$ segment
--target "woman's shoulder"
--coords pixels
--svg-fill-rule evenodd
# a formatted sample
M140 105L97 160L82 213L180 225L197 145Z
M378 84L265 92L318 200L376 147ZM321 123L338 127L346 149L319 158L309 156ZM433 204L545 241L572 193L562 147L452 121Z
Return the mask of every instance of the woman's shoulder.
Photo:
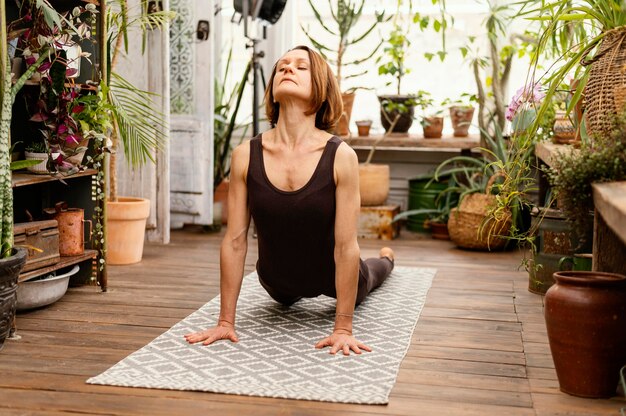
M346 143L342 141L340 141L337 147L335 158L336 164L347 166L351 166L358 165L358 158L356 153L353 148Z

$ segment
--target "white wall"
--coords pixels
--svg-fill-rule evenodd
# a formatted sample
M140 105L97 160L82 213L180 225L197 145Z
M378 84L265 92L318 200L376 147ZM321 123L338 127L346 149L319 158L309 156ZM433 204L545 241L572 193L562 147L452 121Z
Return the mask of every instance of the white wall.
M449 54L443 63L436 58L429 62L422 56L425 51L439 51L440 35L431 30L423 33L415 26L411 28L410 36L412 44L407 57L407 65L412 71L403 80L403 92L408 94L420 90L428 90L437 102L449 97L454 98L465 92L476 93L476 85L469 64L462 58L459 48L467 43L468 36L476 36L483 55L487 55L485 20L487 9L484 0L447 0L447 10L455 19L454 26L447 30L447 49ZM300 24L310 27L322 43L331 44L332 37L322 30L306 0L289 0L283 14L277 24L268 28L268 41L262 43L262 49L267 53L263 62L267 77L274 62L288 49L301 43L312 46L300 28ZM366 75L352 81L346 81L342 89L357 86L367 86L371 90L358 90L354 105L352 120L368 118L374 120L373 132L383 132L379 118L378 94L394 93L394 87L385 84L393 79L378 75L378 67L373 59L363 66L369 71ZM233 10L231 0L223 0L222 31L222 44L225 48L232 43L235 53L229 81L234 82L239 79L249 58L249 50L244 48L243 25L232 24L230 20ZM386 37L391 27L391 22L381 25L370 34L367 40L350 47L346 59L365 57L382 37ZM374 11L383 9L391 15L395 12L396 0L367 0L364 13L354 33L362 33L374 19ZM524 83L528 69L528 60L515 58L507 98ZM429 0L413 0L414 10L423 15L437 16L438 8ZM240 115L242 119L251 114L250 87L245 94ZM510 28L511 32L522 33L527 23L520 19ZM323 1L314 2L319 10L328 13L328 3ZM418 133L419 125L415 122L410 132ZM356 131L356 126L350 125L351 130ZM450 131L449 120L445 125Z

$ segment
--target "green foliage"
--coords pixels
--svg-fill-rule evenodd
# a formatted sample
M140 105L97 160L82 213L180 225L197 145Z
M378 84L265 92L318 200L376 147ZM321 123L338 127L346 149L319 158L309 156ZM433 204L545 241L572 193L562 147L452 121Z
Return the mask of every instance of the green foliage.
M227 80L230 73L230 67L232 56L232 46L228 53L223 79L214 79L214 88L214 170L213 189L215 190L222 181L229 176L230 170L230 154L235 146L232 143L232 137L235 131L243 129L241 137L245 137L248 128L251 123L246 123L242 125L237 125L236 120L240 106L241 94L245 84L249 71L245 71L242 80L234 85L231 91L226 91Z
M48 152L48 148L45 142L41 141L36 141L29 143L25 148L26 151L34 153L46 153Z
M128 163L132 166L141 166L150 160L154 162L153 151L162 147L167 137L166 133L168 129L164 122L164 116L155 107L153 99L157 94L139 89L114 71L112 66L106 81L108 102L114 121L114 133L121 141ZM128 8L127 0L115 0L108 3L107 12L107 60L110 64L114 63L123 43L125 52L128 52L128 33L131 28L139 28L145 43L148 29L161 28L175 16L172 12L165 11L143 14L141 10L134 12ZM147 0L141 0L140 8L147 8ZM115 174L111 173L114 181Z
M322 16L311 0L307 0L321 28L333 37L336 43L334 46L329 46L318 41L318 36L314 35L310 29L300 26L306 36L318 51L330 64L336 66L335 74L340 87L343 80L356 78L367 73L367 70L360 72L344 73L345 67L358 67L372 58L380 48L382 40L372 46L371 51L362 57L346 61L345 54L350 47L368 38L378 24L390 20L385 17L385 12L375 13L375 21L359 34L352 35L362 15L365 0L356 1L352 0L328 0L331 11L332 25L328 25L328 19ZM352 92L356 87L347 91Z
M448 20L453 23L453 18L446 13L446 5L445 0L431 0L433 5L438 4L440 11L440 19L434 18L427 16L423 16L419 13L415 13L410 22L404 22L401 13L401 8L404 0L397 0L396 7L396 12L393 17L392 28L389 35L384 41L383 54L376 59L379 75L387 75L394 79L396 92L399 96L402 91L402 81L403 77L411 72L411 69L406 66L407 52L411 45L410 34L410 30L413 25L423 32L431 28L442 35L442 50L435 52L437 53L427 52L424 54L425 58L430 61L436 54L443 61L447 53L445 50L445 35L448 24ZM408 0L408 14L411 15L413 8L413 1ZM390 81L387 85L391 85Z
M614 125L610 137L595 137L594 143L584 143L580 150L563 155L557 159L555 165L548 172L549 178L565 216L572 224L575 231L580 235L584 235L583 231L589 227L591 219L589 213L593 208L592 183L626 180L626 110L619 115L614 118Z
M535 53L532 57L532 65L531 72L533 79L541 57L555 57L556 61L552 66L553 70L544 76L543 83L549 85L544 104L538 110L538 120L546 112L551 104L551 100L568 76L573 73L575 78L580 80L573 98L568 105L567 112L571 111L581 98L589 74L590 66L584 67L580 66L581 60L597 47L609 30L626 25L626 2L619 0L559 0L548 2L541 0L526 0L519 16L541 23L540 36ZM536 124L532 129L537 130L540 126Z

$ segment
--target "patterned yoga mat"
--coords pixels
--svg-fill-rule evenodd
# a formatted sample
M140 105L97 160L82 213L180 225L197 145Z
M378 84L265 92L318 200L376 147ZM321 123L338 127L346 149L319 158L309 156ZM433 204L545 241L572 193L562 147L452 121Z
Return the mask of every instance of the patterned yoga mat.
M357 355L329 354L329 347L318 351L313 345L333 331L335 299L323 296L313 299L303 299L287 309L271 299L260 285L255 273L246 276L239 299L236 324L240 342L221 341L209 346L187 344L183 335L215 324L219 315L219 296L212 300L144 347L128 356L98 376L90 378L87 383L119 386L201 391L269 397L366 404L385 404L396 379L400 364L408 349L413 331L437 269L401 267L397 266L384 284L369 295L355 311L353 332L358 339L371 347L374 351Z

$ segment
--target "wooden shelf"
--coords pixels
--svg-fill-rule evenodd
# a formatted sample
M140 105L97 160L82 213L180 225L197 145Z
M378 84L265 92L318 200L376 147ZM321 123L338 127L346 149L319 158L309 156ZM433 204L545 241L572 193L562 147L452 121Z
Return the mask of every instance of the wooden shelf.
M88 169L69 176L57 175L54 176L52 175L34 174L22 172L13 172L12 179L12 186L13 188L35 184L60 180L70 180L78 177L91 176L97 174L97 170L93 169Z
M549 142L539 142L535 147L535 154L537 158L541 159L544 163L550 167L554 167L554 161L560 156L567 155L570 153L577 151L577 149L571 145L563 144L556 144Z
M609 227L622 242L626 244L626 181L621 182L615 182L592 184L593 191L594 203L597 212L601 214L604 220Z
M392 134L381 140L381 135L362 137L356 136L342 139L348 144L355 149L370 149L379 139L380 141L376 146L376 150L413 151L449 151L470 150L480 146L480 139L478 135L460 138L449 136L444 136L438 139L426 139L417 135L408 135Z
M95 259L97 254L97 250L85 250L82 254L74 256L62 256L59 262L53 265L48 266L33 270L20 274L18 280L19 282L31 279L45 274L50 273L59 269L79 263L89 259Z

